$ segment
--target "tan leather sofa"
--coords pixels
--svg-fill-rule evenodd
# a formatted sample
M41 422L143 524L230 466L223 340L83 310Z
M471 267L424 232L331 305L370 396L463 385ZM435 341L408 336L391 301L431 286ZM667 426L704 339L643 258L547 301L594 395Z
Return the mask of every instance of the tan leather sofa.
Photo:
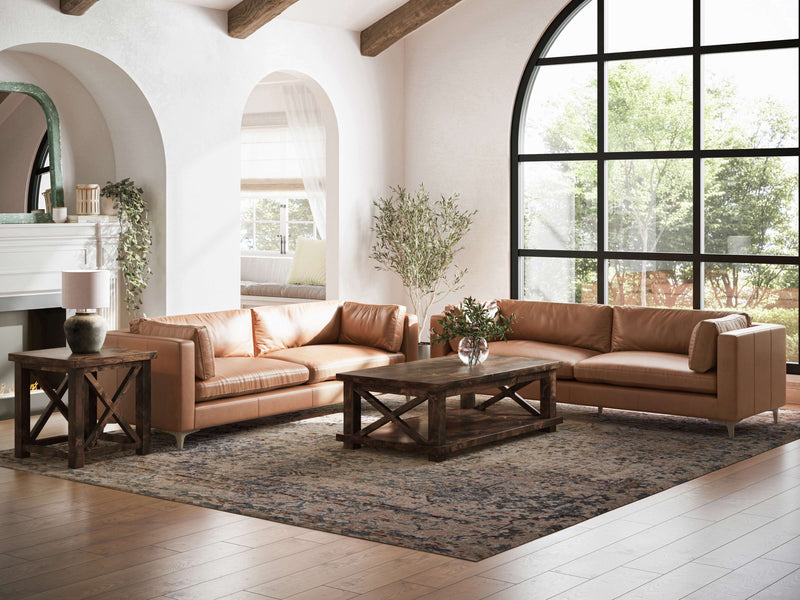
M156 350L159 356L152 363L151 398L153 427L173 434L180 449L187 435L199 429L286 412L342 402L342 384L334 379L339 372L416 360L418 343L417 318L398 305L374 305L349 302L325 301L143 319L132 322L129 332L115 331L108 333L104 346Z
M785 327L777 325L753 325L747 316L733 317L726 312L507 300L499 300L499 312L505 316L516 315L507 341L490 342L490 354L526 356L559 360L564 364L557 371L557 402L640 411L704 418L725 424L732 438L737 421L771 409L777 423L778 409L786 400ZM432 344L431 357L455 352L457 344ZM538 399L538 385L522 389L522 396ZM439 331L440 314L431 318L431 329Z

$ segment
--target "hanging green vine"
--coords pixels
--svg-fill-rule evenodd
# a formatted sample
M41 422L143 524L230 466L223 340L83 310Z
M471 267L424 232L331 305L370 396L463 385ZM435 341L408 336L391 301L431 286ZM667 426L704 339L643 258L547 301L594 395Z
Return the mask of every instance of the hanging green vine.
M121 228L118 246L117 260L120 264L125 291L125 304L128 311L132 316L136 316L141 307L142 294L146 288L148 280L152 273L149 264L152 240L146 202L144 201L142 188L137 188L128 177L116 183L108 182L101 190L102 196L114 199L114 206L117 211Z

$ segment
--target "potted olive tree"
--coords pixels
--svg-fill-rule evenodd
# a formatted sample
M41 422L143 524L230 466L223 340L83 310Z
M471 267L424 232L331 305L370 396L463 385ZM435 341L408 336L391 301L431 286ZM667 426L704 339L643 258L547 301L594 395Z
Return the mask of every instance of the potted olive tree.
M390 271L398 275L409 296L414 312L419 316L421 340L428 340L428 320L431 306L450 292L460 289L462 279L467 270L454 265L455 255L462 249L461 242L471 227L476 211L467 211L460 208L457 194L432 201L422 184L415 193L410 193L400 186L390 188L392 194L385 198L379 198L374 204L377 210L372 227L375 237L370 256L378 263L376 269Z
M142 188L138 188L128 177L116 183L107 182L101 191L102 195L114 200L114 207L117 211L121 229L117 252L117 260L120 266L124 289L125 306L131 316L136 316L141 307L141 298L151 273L149 264L152 240L146 202L144 200Z

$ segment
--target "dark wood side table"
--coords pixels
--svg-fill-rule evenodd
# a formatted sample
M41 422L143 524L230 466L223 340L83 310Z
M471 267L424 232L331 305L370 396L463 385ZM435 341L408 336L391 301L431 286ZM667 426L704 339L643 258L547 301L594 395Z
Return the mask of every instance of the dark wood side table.
M150 453L150 394L151 360L157 356L157 351L105 348L96 354L74 354L67 348L50 349L10 353L7 358L15 364L15 457L22 458L29 457L31 452L54 456L67 456L69 468L83 468L86 454L100 455L132 447L141 455ZM30 424L30 386L34 380L49 398L49 405L31 430ZM56 409L68 420L68 435L39 439L39 435ZM136 404L135 431L122 415L120 404L125 392L134 380ZM117 389L110 394L100 384L98 373L105 369L128 368ZM103 428L113 420L121 427L122 433L105 433ZM67 452L50 446L67 441L69 446ZM99 448L95 446L100 439L117 443ZM97 414L98 400L105 408L99 420ZM68 406L61 400L68 388L70 392Z

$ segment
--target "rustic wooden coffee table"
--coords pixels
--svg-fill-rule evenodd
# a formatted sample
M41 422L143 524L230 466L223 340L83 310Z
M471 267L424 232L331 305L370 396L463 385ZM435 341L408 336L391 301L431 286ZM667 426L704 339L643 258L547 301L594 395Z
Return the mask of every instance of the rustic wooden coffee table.
M427 454L431 461L441 461L454 452L541 430L552 432L564 420L556 415L555 372L561 363L556 361L507 356L491 356L480 366L467 367L456 355L336 374L338 379L344 382L344 432L336 435L346 449L354 449L364 445ZM540 409L536 409L516 392L533 381L540 381ZM393 393L407 396L407 402L392 411L371 392ZM362 397L384 416L362 428L361 421L361 401ZM475 406L475 392L498 388L499 393ZM401 418L406 413L427 401L427 415ZM460 395L459 409L446 410L446 397ZM503 398L513 401L497 405Z

